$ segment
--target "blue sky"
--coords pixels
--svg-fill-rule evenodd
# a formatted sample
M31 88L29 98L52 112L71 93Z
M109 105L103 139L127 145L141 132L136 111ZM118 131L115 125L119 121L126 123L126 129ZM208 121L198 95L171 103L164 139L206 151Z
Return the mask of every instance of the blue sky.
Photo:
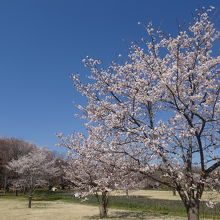
M81 58L87 55L102 59L106 65L117 58L118 54L125 54L132 41L139 41L145 34L143 27L137 25L137 21L146 22L151 20L168 32L174 33L177 26L177 19L182 22L190 18L192 10L201 6L216 6L219 19L220 5L220 0L18 0L0 0L0 98L1 102L0 113L0 136L21 138L42 146L46 146L54 150L59 150L54 146L58 141L54 133L59 132L69 134L74 131L83 131L82 121L73 116L76 112L75 105L83 102L80 96L74 89L68 74L79 73L83 76L87 73L82 65Z

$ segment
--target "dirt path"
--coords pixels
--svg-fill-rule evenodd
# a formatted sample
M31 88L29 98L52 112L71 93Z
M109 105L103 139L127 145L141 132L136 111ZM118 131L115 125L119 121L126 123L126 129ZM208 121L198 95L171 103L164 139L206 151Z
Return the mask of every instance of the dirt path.
M0 220L94 220L98 219L98 215L99 211L97 207L93 206L89 206L78 204L71 204L57 201L51 202L33 202L33 206L31 210L27 208L27 201L22 200L0 199ZM109 212L109 216L111 220L135 220L140 219L145 220L183 220L186 218L153 215L149 215L141 213L135 212L125 211L110 209Z

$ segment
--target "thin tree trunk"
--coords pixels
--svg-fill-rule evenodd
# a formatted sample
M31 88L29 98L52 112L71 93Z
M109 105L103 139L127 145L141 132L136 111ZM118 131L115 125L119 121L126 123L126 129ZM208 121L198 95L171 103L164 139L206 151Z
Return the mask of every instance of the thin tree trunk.
M173 192L173 196L176 196L176 190L174 189L171 191Z
M126 197L129 198L129 190L127 189L125 190L126 194Z
M6 194L7 188L7 177L8 176L4 175L4 196Z
M32 202L32 189L30 189L29 195L28 198L28 202L29 200L28 204L28 208L31 208Z

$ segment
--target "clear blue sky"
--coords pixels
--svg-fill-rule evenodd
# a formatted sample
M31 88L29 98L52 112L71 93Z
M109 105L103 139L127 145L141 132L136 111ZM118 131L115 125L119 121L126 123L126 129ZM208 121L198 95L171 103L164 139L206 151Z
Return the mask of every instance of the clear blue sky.
M74 131L83 131L82 121L73 117L76 112L74 105L79 103L83 100L74 89L69 77L70 73L86 74L81 62L81 57L88 55L97 58L101 58L106 65L116 59L118 54L125 54L131 41L137 41L144 36L143 26L137 25L138 21L145 22L152 20L155 24L159 25L168 32L174 32L177 26L176 19L183 21L188 19L194 9L203 6L215 6L219 16L220 8L220 0L0 0L0 120L0 136L20 138L56 150L54 146L58 141L55 135L56 131L68 134Z

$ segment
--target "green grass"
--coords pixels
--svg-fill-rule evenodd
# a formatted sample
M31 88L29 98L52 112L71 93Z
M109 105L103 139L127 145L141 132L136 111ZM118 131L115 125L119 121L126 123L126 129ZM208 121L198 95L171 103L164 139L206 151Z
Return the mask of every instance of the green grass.
M38 201L47 201L64 200L70 200L74 197L71 195L65 194L65 193L61 191L61 192L44 191L40 190L36 190L34 193L33 198L33 200Z
M27 198L27 195L21 194L20 194L17 196L15 196L15 193L9 193L5 194L0 194L0 199L13 199L22 200Z
M182 216L186 216L185 208L182 202L180 201L169 200L153 199L147 198L143 196L129 196L129 199L125 196L109 196L109 208L114 208L127 210L134 211L138 211L158 214L169 215ZM47 201L60 200L73 203L74 202L78 203L82 203L81 199L72 197L73 196L55 192L46 192L38 191L36 195L37 195L36 200L43 200ZM203 201L201 204L200 213L201 217L220 219L220 203L216 205L213 209L207 207ZM95 196L87 196L88 200L83 204L98 206L97 200Z
M167 215L180 216L186 216L186 212L184 206L181 201L155 199L153 199L142 196L129 196L129 199L125 196L109 196L109 208L113 208L133 211L137 211L150 213ZM60 200L71 203L81 203L82 205L81 198L75 198L71 195L63 192L53 192L40 190L36 190L33 196L33 201L37 202L44 201L51 201ZM207 207L204 202L201 202L200 214L202 218L203 217L216 219L220 219L220 202L212 209ZM97 200L95 196L87 196L88 200L82 204L98 206ZM0 196L0 198L15 199L24 199L28 196L20 194L17 198L14 194L8 194L6 195Z
M169 200L153 199L147 198L143 196L131 196L128 198L125 196L110 196L109 199L109 208L114 208L133 211L137 211L150 213L166 215L179 216L186 216L186 211L184 206L182 202L180 201ZM216 204L215 208L211 209L206 206L204 202L201 202L200 215L201 217L210 218L220 219L220 204ZM89 200L84 203L92 205L97 204L96 198L93 196L88 197Z

